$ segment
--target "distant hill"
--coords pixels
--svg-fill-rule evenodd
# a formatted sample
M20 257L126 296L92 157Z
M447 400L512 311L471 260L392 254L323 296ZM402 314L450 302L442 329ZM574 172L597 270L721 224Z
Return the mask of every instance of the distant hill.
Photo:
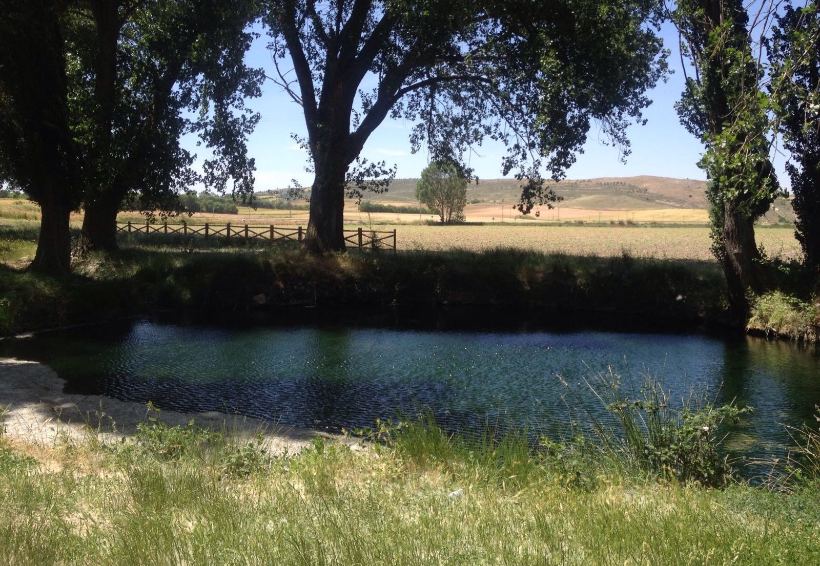
M550 183L562 199L560 207L592 210L625 211L678 208L683 209L707 209L706 181L661 177L644 175L631 177L611 177L565 180L558 183ZM483 179L468 186L468 204L495 203L509 203L511 207L520 197L520 183L514 179ZM402 205L416 204L415 190L418 179L414 178L394 179L386 193L380 194L366 193L364 199L369 201ZM766 215L766 222L793 221L794 217L789 200L780 198L774 204L771 211Z
M566 180L552 184L556 191L564 200L561 206L573 206L577 204L579 208L605 208L631 210L643 208L706 208L705 181L647 176L632 177ZM513 179L485 179L468 187L468 200L482 202L514 202L520 197L520 183ZM387 193L379 195L367 195L366 199L376 201L409 202L415 201L415 190L417 179L396 179L391 184Z

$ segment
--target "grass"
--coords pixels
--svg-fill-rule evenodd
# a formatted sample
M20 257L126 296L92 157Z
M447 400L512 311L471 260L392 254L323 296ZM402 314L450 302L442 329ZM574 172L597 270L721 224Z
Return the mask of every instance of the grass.
M518 438L471 445L422 423L405 427L387 442L356 451L338 442L319 440L297 454L271 458L256 445L195 427L169 427L149 420L132 439L107 444L91 433L86 441L62 441L52 446L36 447L0 438L0 552L10 564L71 563L120 564L170 563L385 564L465 563L560 564L816 564L820 559L817 526L820 516L818 484L809 481L787 492L777 492L736 482L721 490L625 474L600 460L578 461L575 470L594 479L589 482L566 482L565 465L550 451L533 452Z
M747 325L747 330L767 336L778 336L801 342L816 342L820 334L820 304L817 299L805 301L780 291L774 291L755 298L750 319Z

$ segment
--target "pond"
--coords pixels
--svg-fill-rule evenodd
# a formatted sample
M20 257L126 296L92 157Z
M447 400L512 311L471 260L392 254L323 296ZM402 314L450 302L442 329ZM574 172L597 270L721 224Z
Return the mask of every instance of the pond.
M649 377L661 384L676 404L690 398L752 406L755 411L730 431L729 445L747 454L762 455L780 452L789 439L785 426L811 422L815 404L820 403L820 357L815 349L745 337L726 338L700 334L628 333L589 331L437 331L331 325L261 326L208 326L142 321L37 334L31 338L0 341L0 355L44 361L66 380L65 392L96 393L181 411L220 411L245 415L285 425L333 430L372 426L376 419L431 413L447 429L468 434L483 432L487 427L524 429L532 435L567 436L576 426L608 414L589 386L601 389L617 375L624 393L634 398Z

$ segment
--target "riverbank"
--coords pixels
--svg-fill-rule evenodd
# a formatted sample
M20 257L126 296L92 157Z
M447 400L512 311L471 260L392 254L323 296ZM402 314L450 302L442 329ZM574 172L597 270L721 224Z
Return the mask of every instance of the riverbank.
M14 424L15 402L4 418L6 433L0 435L0 551L10 563L264 563L312 564L529 563L607 564L612 563L816 564L820 559L817 535L820 496L816 479L793 484L786 491L771 491L735 480L718 490L631 469L627 460L606 459L590 445L548 443L535 453L513 439L469 445L430 426L386 427L373 431L374 444L316 437L274 451L252 433L255 423L244 429L218 425L221 415L205 415L202 427L186 423L187 416L145 411L143 406L105 400L103 422L116 427L116 435L93 424L71 432L42 433L40 427L60 426L74 402L80 415L103 399L58 395L55 378L43 365L3 363L4 396L19 388L24 399L42 399L41 416L58 411L28 431Z
M498 249L484 252L450 251L436 252L354 253L315 258L294 247L268 250L237 250L188 253L176 250L127 249L108 257L92 257L76 263L74 275L59 281L0 265L0 333L5 334L147 314L158 311L191 312L203 316L251 314L278 318L286 311L311 309L326 312L341 309L361 311L471 309L480 317L482 312L504 311L513 317L560 321L585 317L689 328L722 321L724 281L716 264L708 262L636 258L626 255L609 258L547 254L510 249Z
M266 421L214 412L202 413L182 413L171 411L154 411L147 409L145 404L123 401L100 395L69 394L64 392L65 381L47 366L36 362L6 358L0 358L0 425L7 441L18 444L52 447L64 442L83 443L92 438L97 442L112 443L121 442L137 433L139 426L149 419L168 427L186 427L190 423L207 430L229 433L235 439L247 441L259 439L263 448L272 455L296 452L307 446L317 437L335 438L325 434L310 430L279 426Z

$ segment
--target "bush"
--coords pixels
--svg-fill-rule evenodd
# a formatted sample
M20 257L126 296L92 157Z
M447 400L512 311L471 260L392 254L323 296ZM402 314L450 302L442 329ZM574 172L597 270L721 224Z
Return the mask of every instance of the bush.
M381 212L385 213L410 214L423 214L428 215L434 213L429 208L416 206L392 205L370 202L372 201L362 201L359 206L359 211L373 213Z
M715 407L707 403L699 407L691 407L687 404L678 410L670 406L669 397L657 383L649 380L642 389L642 399L630 400L622 395L617 380L607 382L608 393L599 393L599 399L612 401L606 405L610 413L616 417L617 427L613 429L597 422L596 428L604 446L616 457L631 467L668 479L714 487L724 486L731 481L733 474L732 464L727 456L722 454L721 428L724 423L734 421L752 409L737 407L731 404Z

